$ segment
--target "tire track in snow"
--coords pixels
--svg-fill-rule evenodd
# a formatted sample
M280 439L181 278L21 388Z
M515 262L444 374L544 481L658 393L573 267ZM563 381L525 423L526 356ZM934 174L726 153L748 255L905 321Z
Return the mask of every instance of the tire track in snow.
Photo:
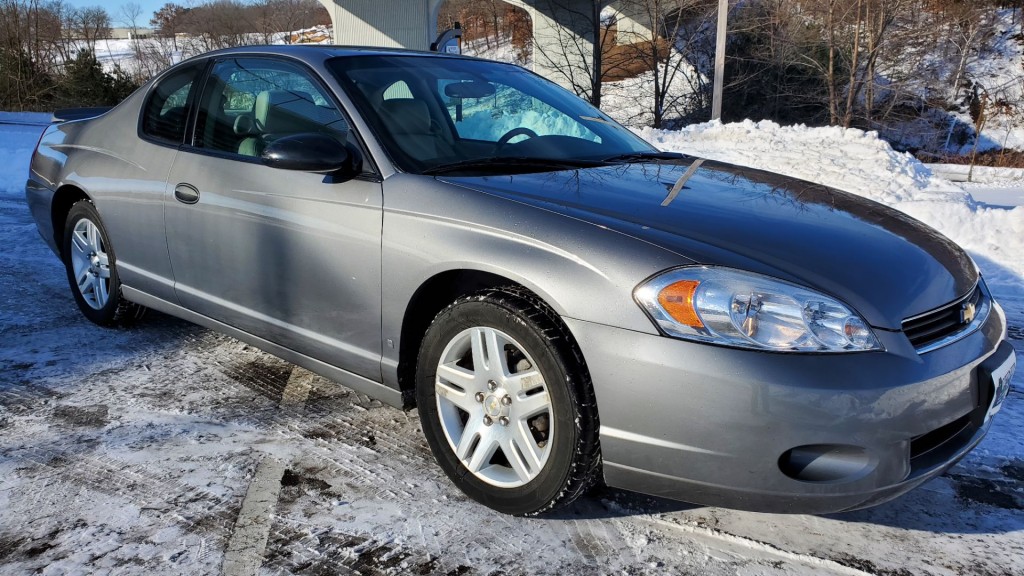
M812 555L787 551L771 544L733 534L716 529L680 523L651 516L641 517L646 522L672 531L685 534L692 539L704 543L709 543L715 547L731 552L736 552L739 557L750 559L776 559L805 566L817 572L826 571L835 574L849 576L874 576L873 574L827 559Z
M199 537L202 544L194 560L200 562L208 559L211 554L219 555L238 513L238 499L224 497L182 482L169 481L160 472L144 466L133 465L104 455L92 456L82 454L84 449L69 444L10 451L7 455L30 467L50 472L50 481L107 495L122 501L115 514L123 520L122 526L136 524L142 515L152 515L154 520L178 526L187 534L193 534ZM101 543L91 542L89 546L102 548L119 545L120 534L115 534L108 541ZM32 474L30 469L23 469L22 474Z

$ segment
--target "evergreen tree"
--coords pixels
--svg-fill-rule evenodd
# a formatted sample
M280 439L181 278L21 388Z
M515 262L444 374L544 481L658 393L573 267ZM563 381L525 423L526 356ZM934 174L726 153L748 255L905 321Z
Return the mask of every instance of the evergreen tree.
M136 87L129 77L120 67L116 67L112 75L105 71L93 52L86 50L82 50L66 63L57 91L55 106L62 107L112 106L118 103L133 91Z

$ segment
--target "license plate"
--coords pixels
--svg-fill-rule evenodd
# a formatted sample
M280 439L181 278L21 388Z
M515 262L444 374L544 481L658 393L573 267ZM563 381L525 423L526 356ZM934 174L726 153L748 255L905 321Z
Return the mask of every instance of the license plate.
M1010 389L1010 382L1014 373L1016 362L1015 354L1011 354L1004 363L992 371L992 377L994 388L994 394L993 401L987 415L986 420L998 412L1001 408Z

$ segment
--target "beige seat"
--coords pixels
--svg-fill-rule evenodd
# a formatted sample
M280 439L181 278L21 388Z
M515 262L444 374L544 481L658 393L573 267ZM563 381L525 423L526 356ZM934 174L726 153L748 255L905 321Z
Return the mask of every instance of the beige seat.
M431 129L431 118L425 102L413 99L391 99L384 101L380 108L380 113L385 126L401 149L411 157L417 160L429 160L441 157L454 155L454 149Z
M249 156L259 156L267 141L281 136L303 132L317 131L322 127L318 121L323 114L314 102L310 94L298 91L276 90L262 91L257 97L252 116L242 115L236 119L234 129L237 135L245 136L238 145L238 154Z

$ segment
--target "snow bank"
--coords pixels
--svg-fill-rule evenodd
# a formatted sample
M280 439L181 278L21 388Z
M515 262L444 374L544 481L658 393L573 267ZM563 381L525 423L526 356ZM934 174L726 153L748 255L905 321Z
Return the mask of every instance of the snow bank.
M639 135L660 148L772 171L803 179L833 186L885 203L927 198L962 202L968 197L963 191L946 181L935 178L927 167L908 154L896 152L873 132L836 127L810 128L803 126L782 126L770 121L755 122L747 120L739 123L723 124L717 121L689 126L679 131L667 131L645 128L638 131Z

